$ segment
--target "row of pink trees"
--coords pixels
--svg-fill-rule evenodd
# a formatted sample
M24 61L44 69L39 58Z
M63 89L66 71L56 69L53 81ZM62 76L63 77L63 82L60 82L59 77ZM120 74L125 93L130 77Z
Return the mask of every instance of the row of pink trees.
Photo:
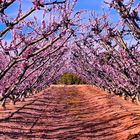
M68 49L67 43L74 34L76 29L73 29L74 23L76 23L78 19L76 15L72 17L72 12L76 3L76 1L69 0L65 1L55 1L37 0L33 0L30 9L27 11L23 11L22 8L24 1L10 0L2 0L0 3L0 16L2 28L0 32L0 94L0 100L3 106L5 106L6 101L10 99L14 104L17 100L22 99L29 93L40 90L48 85L54 81L58 76L60 71L63 71L63 66L65 65L66 59L65 54L67 53ZM16 15L11 17L6 10L15 5L19 5L19 9ZM42 17L41 19L36 16L38 15L33 16L34 12Z
M140 91L140 57L139 38L140 40L139 15L138 10L140 6L139 4L133 7L134 0L130 0L126 3L122 0L113 0L110 2L104 2L111 8L116 9L120 16L120 20L116 24L112 24L108 19L110 16L104 13L102 16L98 16L93 12L89 17L88 21L82 23L80 16L82 12L74 13L74 7L76 3L76 0L53 1L39 0L33 0L30 8L27 12L22 10L23 1L11 0L0 0L0 18L2 27L0 33L0 93L2 105L5 106L6 101L10 100L14 103L19 100L21 100L29 94L41 90L52 83L57 79L65 72L74 72L89 83L105 89L116 94L122 95L124 94L133 98L139 97ZM12 16L8 15L7 9L14 4L19 5L19 9L16 15ZM35 12L37 15L33 16ZM40 16L38 18L38 12Z
M140 35L140 29L139 25L140 21L140 17L139 13L140 3L133 7L134 0L130 0L126 3L122 0L113 0L110 2L105 2L110 8L114 8L119 14L120 18L117 24L113 24L109 22L109 16L105 12L101 17L95 15L97 14L92 13L89 19L89 24L84 28L82 28L83 32L81 34L81 39L77 38L75 41L75 44L78 48L73 51L73 66L77 72L91 83L97 86L119 95L123 95L128 96L133 99L131 100L140 99L140 41L139 43Z

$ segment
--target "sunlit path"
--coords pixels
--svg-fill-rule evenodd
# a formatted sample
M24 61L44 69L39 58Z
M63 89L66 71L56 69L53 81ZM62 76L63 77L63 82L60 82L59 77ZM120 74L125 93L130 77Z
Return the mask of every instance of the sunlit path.
M117 140L125 140L132 135L140 132L140 110L139 106L129 103L123 100L119 97L109 95L96 88L94 88L91 86L77 86L51 86L51 88L45 90L37 96L26 98L25 102L19 103L12 109L1 111L0 128L0 140L7 139L5 140L18 139L34 139L69 140ZM9 111L13 113L8 114ZM10 108L10 106L7 107ZM4 114L4 116L1 115Z

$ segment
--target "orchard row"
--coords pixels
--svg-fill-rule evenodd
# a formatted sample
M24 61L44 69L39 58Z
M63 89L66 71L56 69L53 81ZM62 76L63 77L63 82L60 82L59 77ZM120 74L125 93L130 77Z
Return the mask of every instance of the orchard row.
M140 26L140 17L139 13L140 3L137 3L133 0L126 1L124 0L113 0L109 2L105 1L105 5L110 9L115 9L119 16L117 23L110 21L108 12L102 12L102 15L98 15L94 12L78 11L75 10L76 0L52 1L42 0L32 0L27 9L24 9L25 2L16 0L0 0L0 26L1 24L0 33L0 101L3 107L7 102L11 101L15 104L17 101L22 100L28 95L39 91L45 88L58 79L63 73L68 72L74 73L90 84L92 84L119 95L131 96L132 100L139 99L140 93ZM11 13L10 8L19 9L12 14ZM84 21L83 19L83 15L86 15Z

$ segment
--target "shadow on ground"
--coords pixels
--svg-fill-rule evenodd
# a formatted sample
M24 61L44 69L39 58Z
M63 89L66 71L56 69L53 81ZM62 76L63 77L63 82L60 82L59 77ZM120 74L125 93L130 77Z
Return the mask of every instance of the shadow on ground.
M29 101L12 113L7 117L0 120L0 139L33 139L70 140L110 140L108 139L115 140L125 140L130 135L139 131L140 129L140 118L138 114L140 114L140 110L135 109L135 113L137 110L137 114L132 113L132 111L127 110L127 108L120 103L116 102L116 99L114 102L109 100L107 94L102 94L98 95L100 91L94 88L94 94L90 95L93 90L91 87L51 87L51 89L44 91L41 96L40 96L34 100L34 98Z

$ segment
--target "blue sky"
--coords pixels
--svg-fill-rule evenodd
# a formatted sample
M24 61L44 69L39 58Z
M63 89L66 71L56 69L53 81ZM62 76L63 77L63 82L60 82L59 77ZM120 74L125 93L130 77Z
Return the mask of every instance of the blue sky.
M77 0L77 3L75 9L76 11L81 9L90 10L90 11L93 10L97 12L97 13L101 13L101 12L103 8L106 9L107 9L107 6L105 6L103 0ZM21 0L22 2L22 7L23 11L27 11L30 7L32 3L32 0ZM16 14L16 10L18 10L18 6L16 2L16 4L12 6L10 6L6 12L10 13L11 15L14 14L12 15ZM135 2L136 4L140 2L139 0L135 0ZM110 0L104 0L107 1L112 1ZM126 1L130 1L128 0L123 0ZM54 1L56 0L51 0ZM47 1L49 0L45 0Z
M101 9L103 2L102 0L77 0L76 10L77 8L77 10L82 9L94 10L98 11L101 10Z
M83 10L93 11L97 11L95 12L99 15L101 15L102 12L102 8L103 9L107 10L107 6L105 6L103 0L77 0L77 5L76 3L75 11L81 10L85 9ZM7 15L11 15L11 17L15 15L16 15L18 9L18 5L16 4L14 5L9 8L7 8L9 9L5 12L9 14ZM30 7L32 3L32 0L22 0L23 4L22 7L23 11L27 11ZM110 20L113 22L117 22L118 20L118 15L116 11L114 10L112 10L108 13L110 13ZM0 32L4 27L1 23L0 21ZM138 2L139 4L139 0L135 0L136 5ZM107 0L105 1L109 1L111 0ZM127 0L126 0L124 1L129 1ZM38 17L40 16L38 15L37 15Z
M75 11L77 11L82 9L91 11L96 11L97 14L101 15L103 9L107 10L108 9L106 5L105 5L103 1L105 1L103 0L77 0L77 5L76 3ZM16 2L15 5L11 6L9 6L11 7L7 9L9 10L6 10L6 13L10 14L11 16L16 15L18 8L18 6ZM22 9L23 11L27 11L31 6L32 2L32 0L21 0L23 4L22 5ZM116 21L117 16L117 12L115 10L111 10L110 14L112 22L113 20ZM136 5L138 2L139 4L139 0L135 0ZM128 1L130 0L123 0L127 2ZM112 0L104 0L106 1L110 1ZM1 25L0 30L2 27ZM51 0L54 1L56 0ZM45 0L47 1L49 0Z
M102 7L103 9L103 0L77 0L77 5L76 3L75 11L78 11L82 9L91 11L92 10L93 10L100 14L101 12ZM19 7L18 2L16 2L16 3L8 8L5 12L7 15L10 15L10 17L14 17L15 16L17 12ZM32 0L22 0L22 10L24 11L28 11L28 9L30 9L32 2ZM1 31L4 27L1 23L0 21L0 29Z
M93 10L97 10L97 11L102 9L103 7L104 9L104 4L103 0L77 0L77 4L76 9L84 9ZM135 4L134 5L140 2L139 0L135 0ZM130 0L125 0L123 1L127 2ZM112 1L110 0L104 0L107 1Z
M77 4L75 8L77 10L83 9L91 11L93 10L94 12L95 10L98 15L102 15L101 14L103 10L103 9L107 11L108 12L109 12L110 16L110 20L113 22L117 22L118 20L119 15L118 14L116 11L116 10L111 9L110 12L109 9L106 4L104 4L104 0L77 0ZM139 0L135 0L135 3L132 5L134 6L138 4L139 2L140 4L140 1ZM127 2L130 0L125 0L123 1ZM105 1L109 1L108 2L112 0L105 0ZM139 10L139 15L140 13L140 8Z

